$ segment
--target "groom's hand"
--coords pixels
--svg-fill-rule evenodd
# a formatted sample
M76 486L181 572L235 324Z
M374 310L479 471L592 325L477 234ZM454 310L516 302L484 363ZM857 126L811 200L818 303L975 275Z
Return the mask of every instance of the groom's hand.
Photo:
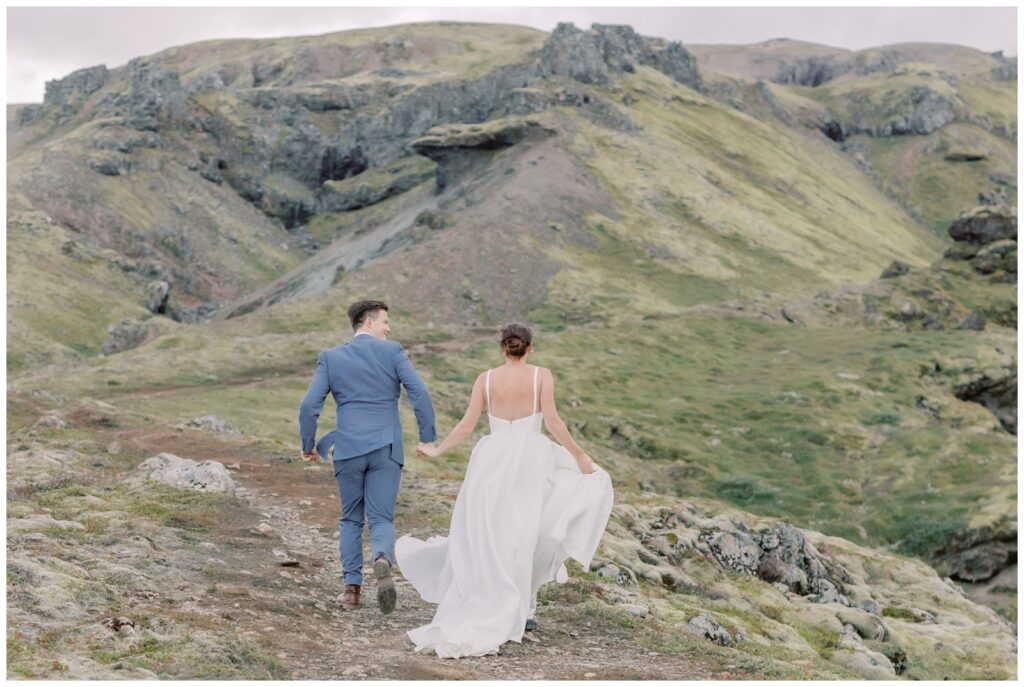
M302 451L301 454L302 460L306 462L317 462L318 458L318 454L315 448L309 452Z
M420 442L417 447L416 456L419 457L427 456L432 458L438 456L437 448L432 442L428 443Z

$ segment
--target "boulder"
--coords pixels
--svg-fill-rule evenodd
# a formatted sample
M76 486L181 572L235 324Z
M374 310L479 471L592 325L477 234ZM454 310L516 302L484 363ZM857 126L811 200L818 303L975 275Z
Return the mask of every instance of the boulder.
M109 355L136 348L147 340L153 331L148 318L126 318L107 326L107 339L102 346L102 354Z
M37 429L64 429L68 426L67 422L58 415L54 414L48 414L39 418L33 425L30 430L30 434L34 434Z
M880 275L880 279L885 279L903 275L908 273L910 268L908 264L899 260L894 260Z
M732 646L734 643L734 637L723 627L706 614L702 614L693 618L684 626L680 628L689 633L706 639L714 643L724 646Z
M963 330L984 331L986 324L986 318L983 311L976 309L971 311L971 312L958 328Z
M1017 240L1017 219L1016 212L1009 208L999 207L980 206L961 213L948 229L949 235L956 241L967 242L977 245L983 245L1008 239Z
M149 283L146 290L147 294L146 307L149 311L155 314L164 314L166 311L170 288L170 284L166 281L158 280Z
M831 655L833 660L848 667L870 679L895 679L896 673L894 666L887 656L866 646L853 625L845 624L837 644L836 651Z
M115 156L107 156L91 159L89 163L90 168L102 175L107 176L118 176L128 174L131 170L131 161L125 157Z
M198 462L166 453L162 453L147 459L137 466L135 475L128 478L127 482L138 485L146 481L160 482L176 488L183 489L234 494L236 486L228 471L222 463L215 461L206 461Z
M1012 275L1016 275L1017 259L1017 241L1013 239L1005 239L992 242L983 246L971 260L971 264L979 274L991 274L998 271L1002 271Z
M720 564L727 569L754 575L758 570L762 552L761 548L747 533L738 532L719 532L712 536L708 541L711 551Z

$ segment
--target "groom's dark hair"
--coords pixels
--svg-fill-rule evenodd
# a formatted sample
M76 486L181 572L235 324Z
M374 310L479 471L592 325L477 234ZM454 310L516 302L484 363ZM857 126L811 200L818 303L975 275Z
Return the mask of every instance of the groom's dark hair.
M348 309L348 315L354 330L358 330L363 324L368 314L381 310L389 311L389 307L385 302L378 300L361 300L352 304Z

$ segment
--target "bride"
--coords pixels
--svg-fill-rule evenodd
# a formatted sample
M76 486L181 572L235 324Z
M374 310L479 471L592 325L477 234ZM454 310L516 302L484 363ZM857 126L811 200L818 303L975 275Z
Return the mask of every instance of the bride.
M534 616L538 588L547 581L568 581L564 561L571 557L587 569L607 524L614 496L609 476L576 444L555 407L554 380L550 370L526 364L532 348L532 333L527 326L513 322L502 329L501 342L506 364L477 376L465 415L438 447L421 444L416 455L439 456L469 436L486 406L491 431L474 446L454 508L448 537L433 536L425 542L407 535L396 540L395 555L402 573L426 601L439 604L431 624L407 632L417 651L433 649L439 657L494 655L505 641L521 642L524 631L536 627ZM541 433L542 422L561 445L553 443Z

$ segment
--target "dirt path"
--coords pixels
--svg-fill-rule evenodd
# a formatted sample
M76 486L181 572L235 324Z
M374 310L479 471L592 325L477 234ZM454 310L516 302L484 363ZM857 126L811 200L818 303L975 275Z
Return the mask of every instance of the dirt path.
M709 679L720 673L723 666L707 664L697 659L652 654L632 640L628 630L604 627L578 627L573 609L554 604L538 609L539 628L520 644L508 642L496 656L452 660L416 653L404 632L431 621L435 607L425 602L397 571L398 609L384 617L374 603L372 576L368 568L362 606L358 611L342 612L333 601L342 588L338 558L336 488L329 466L304 467L302 479L295 479L294 471L271 467L242 469L237 480L245 488L239 496L275 530L268 538L270 551L250 550L249 561L236 560L237 570L259 571L259 585L272 575L274 592L253 587L251 609L235 600L239 632L256 640L265 651L283 660L293 679ZM400 534L410 529L402 521L412 519L409 502L420 502L417 492L451 502L457 486L406 474L396 520ZM274 548L299 561L296 567L283 567L271 559ZM206 597L206 603L221 601L216 594ZM226 591L239 593L233 579Z

